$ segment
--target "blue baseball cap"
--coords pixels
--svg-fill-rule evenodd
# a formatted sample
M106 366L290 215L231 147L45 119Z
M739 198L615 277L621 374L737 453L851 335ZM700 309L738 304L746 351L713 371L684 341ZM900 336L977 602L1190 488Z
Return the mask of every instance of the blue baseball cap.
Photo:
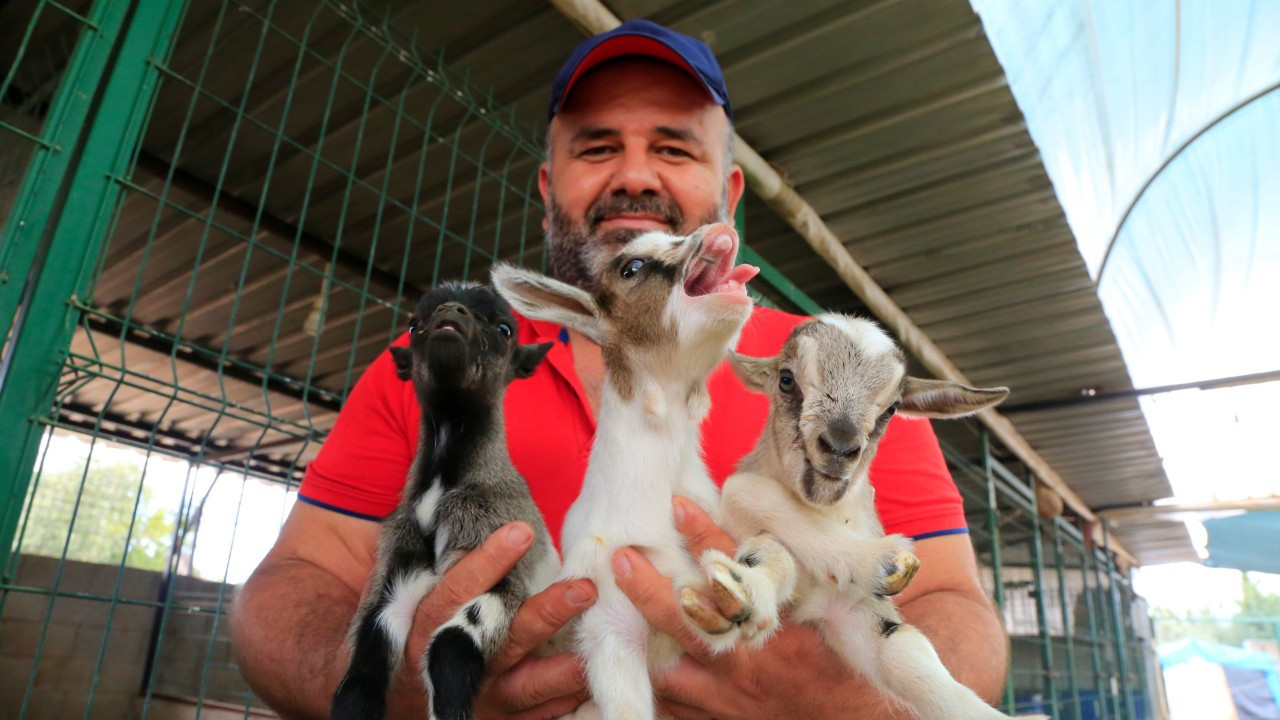
M714 102L723 108L732 124L733 115L722 71L712 51L705 43L646 20L635 19L626 21L613 30L588 38L579 45L559 71L553 83L548 120L561 110L564 102L576 81L600 63L616 58L630 56L645 56L667 62L681 68L700 81Z

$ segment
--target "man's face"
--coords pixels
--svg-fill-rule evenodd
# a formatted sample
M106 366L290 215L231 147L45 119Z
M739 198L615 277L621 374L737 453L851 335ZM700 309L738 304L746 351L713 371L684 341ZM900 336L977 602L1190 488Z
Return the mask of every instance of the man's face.
M684 235L707 223L728 220L743 191L743 172L734 165L726 179L726 134L729 130L727 117L694 79L681 70L661 62L640 59L615 61L594 70L576 82L565 106L551 122L549 158L540 170L539 185L548 212L544 223L553 272L561 280L591 290L605 264L623 244L647 230L659 230Z

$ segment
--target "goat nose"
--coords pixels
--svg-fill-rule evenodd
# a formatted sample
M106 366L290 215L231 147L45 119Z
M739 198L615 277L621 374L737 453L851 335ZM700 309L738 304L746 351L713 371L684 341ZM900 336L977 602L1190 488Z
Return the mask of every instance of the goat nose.
M862 447L861 438L850 422L838 422L833 424L819 436L819 444L823 452L846 460L855 458L860 454Z
M468 308L464 305L455 301L444 302L436 308L436 313L453 311L463 315L470 315Z

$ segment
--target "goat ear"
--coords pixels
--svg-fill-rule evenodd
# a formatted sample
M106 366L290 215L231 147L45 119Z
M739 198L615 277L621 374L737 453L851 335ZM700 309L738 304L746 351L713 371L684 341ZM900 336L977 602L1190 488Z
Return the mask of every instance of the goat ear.
M554 343L547 342L538 344L522 344L516 346L510 365L510 379L521 379L530 377Z
M1005 387L987 388L973 388L951 381L906 377L900 408L904 415L944 419L962 417L999 403L1009 395L1009 389Z
M734 351L729 351L728 358L730 365L734 372L747 388L753 392L764 393L776 365L776 357L770 357L760 358L743 355Z
M593 297L580 289L541 274L506 264L494 266L492 273L492 281L499 294L505 299L523 316L555 323L578 331L600 345L603 333L598 307Z
M412 379L412 351L406 347L394 346L389 348L394 361L399 379L407 381Z

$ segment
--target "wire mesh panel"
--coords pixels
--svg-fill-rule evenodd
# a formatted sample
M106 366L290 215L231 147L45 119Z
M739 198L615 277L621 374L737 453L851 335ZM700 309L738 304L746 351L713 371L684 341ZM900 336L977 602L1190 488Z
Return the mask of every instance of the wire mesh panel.
M229 653L225 619L230 584L241 581L268 547L293 500L293 490L361 370L403 329L406 308L424 288L444 278L483 278L494 259L541 264L541 209L535 186L540 140L409 38L398 37L385 18L346 4L302 2L194 2L181 17L171 51L149 57L155 94L138 94L132 111L142 116L136 147L108 178L115 193L100 219L101 247L83 290L70 296L76 324L44 424L42 447L24 503L4 587L3 633L22 644L22 661L6 666L2 704L25 716L147 715L180 707L254 707ZM15 72L24 125L2 125L38 148L39 113L30 111L38 84ZM38 17L53 3L35 3L28 14L2 26L46 35ZM66 12L54 32L75 38Z

